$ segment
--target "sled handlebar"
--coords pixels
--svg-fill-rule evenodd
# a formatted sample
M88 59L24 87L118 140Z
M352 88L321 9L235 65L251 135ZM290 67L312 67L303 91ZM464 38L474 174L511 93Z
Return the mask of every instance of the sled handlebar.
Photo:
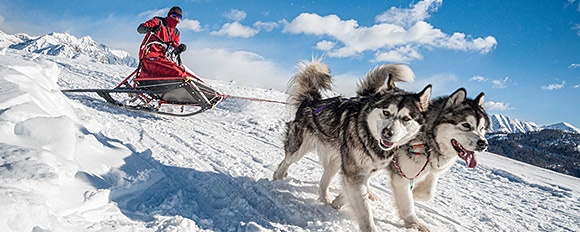
M159 36L152 32L149 32L149 34L154 36L159 42L167 45L172 46L172 44L176 44L176 42L174 41L165 41L159 37ZM181 56L181 52L175 52L177 61L178 61L178 65L181 65L182 61L181 60L180 54Z
M149 34L154 36L159 42L169 45L176 43L177 42L171 41L165 41L159 37L159 36L152 32L149 32Z

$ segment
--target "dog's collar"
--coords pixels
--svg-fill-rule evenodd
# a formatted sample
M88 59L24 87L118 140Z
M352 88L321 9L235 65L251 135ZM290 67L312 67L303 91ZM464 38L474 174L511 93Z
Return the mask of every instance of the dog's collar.
M408 149L408 152L418 156L419 155L427 155L427 152L425 144L417 144L415 145L410 145ZM421 148L425 149L421 152L415 151L418 149L420 149Z
M408 152L412 154L419 155L423 155L423 153L426 157L426 161L421 170L415 176L411 178L405 175L401 168L400 167L397 160L397 155L394 155L392 161L395 168L398 174L407 179L410 181L410 190L413 190L414 184L414 180L418 177L423 173L430 162L430 158L428 152L426 151L422 152L418 152L412 151L415 149L419 148L423 148L427 147L423 144L418 144L416 145L409 145Z

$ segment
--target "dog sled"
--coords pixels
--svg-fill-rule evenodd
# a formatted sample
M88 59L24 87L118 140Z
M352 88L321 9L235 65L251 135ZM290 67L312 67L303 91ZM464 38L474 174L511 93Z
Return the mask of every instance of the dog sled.
M146 74L143 70L143 61L140 61L138 68L134 71L113 89L80 89L62 90L62 92L72 93L77 92L92 92L96 93L110 104L134 110L138 110L173 116L190 116L195 115L215 107L221 102L225 100L226 96L217 91L208 85L192 72L187 70L183 76L154 76ZM158 44L164 47L166 56L168 59L181 67L185 67L181 64L180 54L173 49L172 42L164 42L154 34L150 32L148 40L149 42L144 45L148 49L154 44ZM150 40L151 36L157 37L157 40Z

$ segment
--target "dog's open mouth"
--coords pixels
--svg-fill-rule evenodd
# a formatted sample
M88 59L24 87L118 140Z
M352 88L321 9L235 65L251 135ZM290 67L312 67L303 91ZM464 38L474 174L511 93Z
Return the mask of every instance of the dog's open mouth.
M462 146L459 142L454 139L452 139L451 142L453 146L453 147L457 152L458 156L462 158L466 163L466 165L470 168L474 168L477 166L477 162L474 151L470 151L462 147Z
M380 139L380 144L379 144L381 148L381 149L385 150L389 150L393 147L395 143L387 141L383 139L381 141Z

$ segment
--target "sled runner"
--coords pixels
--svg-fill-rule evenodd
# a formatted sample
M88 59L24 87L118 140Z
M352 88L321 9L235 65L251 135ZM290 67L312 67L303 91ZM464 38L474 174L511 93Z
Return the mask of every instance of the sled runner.
M63 92L92 92L96 93L108 102L114 105L136 110L142 110L162 114L176 116L191 116L213 108L227 97L215 90L205 83L196 75L183 69L184 76L157 76L144 72L143 58L139 64L138 68L113 89L83 89L63 90ZM179 67L183 67L181 63L180 55L171 45L172 42L164 42L153 33L149 33L145 47L147 52L152 45L157 44L163 46L166 51L165 56ZM151 40L152 35L158 40Z

